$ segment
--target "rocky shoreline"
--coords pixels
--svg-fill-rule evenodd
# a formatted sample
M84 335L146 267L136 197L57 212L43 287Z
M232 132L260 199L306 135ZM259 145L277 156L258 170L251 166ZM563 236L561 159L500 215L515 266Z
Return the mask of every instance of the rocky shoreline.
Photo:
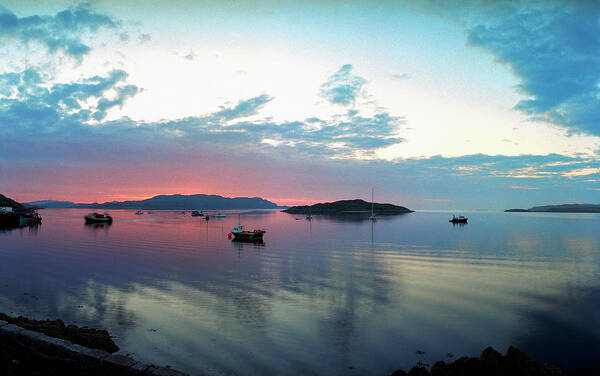
M421 365L414 366L408 373L402 370L395 371L388 376L560 376L565 375L561 369L556 366L542 363L529 358L526 354L511 345L504 356L500 353L491 347L486 348L482 353L480 357L462 357L452 362L437 361L429 370Z
M60 320L31 320L24 317L14 318L1 314L13 323L0 319L0 375L24 376L51 375L90 375L94 376L107 375L138 376L185 376L189 374L167 367L161 367L137 361L129 355L115 354L118 348L106 330L99 330L71 325L66 325ZM79 344L84 342L87 346ZM50 335L57 335L59 338Z
M101 330L85 327L79 327L75 325L65 325L62 320L34 320L21 316L15 318L0 312L0 320L17 326L53 337L67 340L73 343L95 349L103 350L112 353L117 352L119 348L112 339L107 330Z

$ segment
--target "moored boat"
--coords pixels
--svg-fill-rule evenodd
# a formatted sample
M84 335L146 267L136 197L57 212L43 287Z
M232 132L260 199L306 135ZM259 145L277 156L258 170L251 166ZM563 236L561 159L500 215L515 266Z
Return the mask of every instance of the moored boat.
M463 216L459 216L457 217L453 215L453 218L449 220L449 222L454 223L467 223L468 219L468 218Z
M372 192L371 213L370 217L368 219L372 221L376 221L377 219L374 212L374 188L372 188Z
M140 210L141 211L138 211L134 214L139 215L145 214L144 213L144 212Z
M224 214L219 213L212 216L215 218L226 218L227 216L228 215Z
M95 213L90 213L84 216L86 223L112 223L113 219L108 213L97 213L93 212Z
M191 212L191 216L204 216L203 212L201 210L199 211L195 210Z
M21 226L25 226L39 224L43 221L41 217L37 212L36 210L27 210L27 211L19 213L19 225Z
M233 240L236 241L259 242L263 241L263 235L267 232L263 229L255 229L251 231L245 230L243 225L238 225L234 227L234 228L230 234L233 236Z

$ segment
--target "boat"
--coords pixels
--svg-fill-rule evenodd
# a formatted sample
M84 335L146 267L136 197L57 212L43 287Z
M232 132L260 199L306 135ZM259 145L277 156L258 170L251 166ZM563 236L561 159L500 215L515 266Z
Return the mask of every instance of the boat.
M204 216L203 212L201 210L199 211L195 210L191 212L191 216L195 217L196 216Z
M225 218L228 216L225 214L219 213L212 216L215 218Z
M244 230L244 226L240 224L238 219L238 225L233 227L235 228L232 231L229 235L230 237L233 236L233 241L254 242L262 242L263 236L266 232L264 229L255 229L251 231Z
M0 211L0 228L8 228L28 226L40 224L42 222L42 218L35 209L24 209L14 210L11 206L10 210L6 209Z
M36 210L27 210L27 211L19 213L19 225L22 226L27 226L32 225L39 224L43 221L42 220L41 216L38 214Z
M134 214L139 215L145 214L144 213L144 212L140 210L141 211L138 211Z
M467 223L468 219L467 217L461 216L455 217L457 216L453 215L453 218L449 220L449 222L454 223Z
M372 187L372 208L370 217L368 219L372 221L376 221L377 218L376 217L374 213L374 190Z
M95 213L91 213L84 216L86 223L112 223L113 219L108 213L102 213L104 214L93 212Z

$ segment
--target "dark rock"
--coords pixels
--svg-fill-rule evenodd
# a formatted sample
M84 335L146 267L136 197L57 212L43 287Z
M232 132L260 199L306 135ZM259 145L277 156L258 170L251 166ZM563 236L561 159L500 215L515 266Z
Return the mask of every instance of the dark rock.
M517 376L560 376L564 375L558 367L541 363L531 359L524 353L512 346L507 351L505 357L491 347L485 349L479 358L462 357L451 363L446 363L442 361L436 362L429 372L419 363L408 372L409 376ZM400 370L393 373L392 376L407 375Z
M476 376L483 375L483 369L481 361L478 358L462 357L454 362L448 365L451 375Z
M0 312L0 319L7 322L29 330L45 334L52 337L68 340L77 344L88 347L107 351L111 353L118 351L119 348L110 337L108 331L70 325L66 326L62 320L32 320L21 316L14 318Z
M428 370L424 367L419 366L415 366L409 371L408 376L430 376L430 374Z
M448 368L447 364L443 361L437 361L433 366L430 371L431 375L434 376L444 376L448 375Z

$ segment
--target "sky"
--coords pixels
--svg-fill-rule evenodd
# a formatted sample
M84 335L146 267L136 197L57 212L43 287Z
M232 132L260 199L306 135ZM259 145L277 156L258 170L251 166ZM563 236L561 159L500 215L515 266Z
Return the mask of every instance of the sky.
M0 192L21 202L47 199L94 202L148 198L157 194L214 194L265 198L285 206L353 198L369 199L373 187L377 202L389 202L415 209L501 209L563 203L600 203L600 4L590 1L432 1L221 1L50 1L44 2L4 0L0 8Z

